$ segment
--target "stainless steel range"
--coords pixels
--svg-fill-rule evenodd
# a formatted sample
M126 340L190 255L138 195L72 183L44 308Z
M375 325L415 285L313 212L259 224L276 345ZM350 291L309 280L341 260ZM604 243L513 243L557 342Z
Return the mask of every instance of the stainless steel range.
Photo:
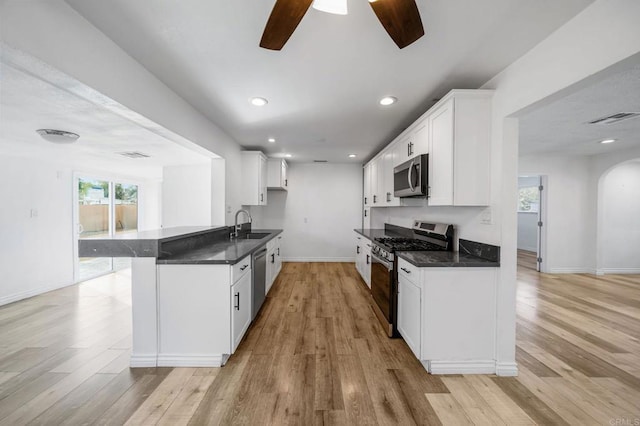
M402 235L376 238L372 244L371 269L371 290L374 303L373 308L385 331L391 337L397 336L397 259L394 252L401 251L442 251L453 250L453 225L415 221L412 230L407 229Z

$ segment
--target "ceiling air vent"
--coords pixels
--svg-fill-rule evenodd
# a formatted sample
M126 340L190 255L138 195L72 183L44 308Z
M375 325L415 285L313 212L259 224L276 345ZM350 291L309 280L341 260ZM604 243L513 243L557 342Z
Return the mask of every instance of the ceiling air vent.
M126 157L134 159L143 158L148 158L151 156L137 151L132 151L130 152L121 152L117 154L119 154Z
M612 115L596 119L588 122L588 124L608 125L640 116L640 112L621 112Z
M315 164L316 163L326 163L329 161L325 160L313 160Z

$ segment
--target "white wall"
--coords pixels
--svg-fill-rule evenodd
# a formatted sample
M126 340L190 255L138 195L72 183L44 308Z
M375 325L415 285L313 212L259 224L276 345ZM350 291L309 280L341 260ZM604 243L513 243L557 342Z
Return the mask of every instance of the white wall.
M212 169L210 163L185 166L168 166L163 168L162 197L162 226L166 228L180 226L210 226L212 218L211 198L212 192Z
M10 156L0 155L0 193L3 197L0 212L0 305L73 284L74 251L73 230L73 167L64 164ZM142 181L135 177L121 176L123 181L139 184L139 229L158 228L160 221L160 211L158 207L160 196L160 184L156 181ZM104 172L94 170L95 176L109 176ZM31 211L38 212L32 216Z
M351 262L355 260L353 241L353 229L361 227L360 214L362 195L362 169L360 165L323 163L289 163L288 176L288 191L269 191L267 206L251 206L251 213L254 220L253 228L284 229L282 253L285 261L338 261Z
M640 273L640 161L636 160L622 164L614 168L603 177L602 188L602 239L601 244L604 249L602 253L602 262L599 268L602 273Z
M596 190L590 183L591 164L589 157L535 155L523 157L519 159L519 173L525 174L547 175L547 183L544 190L546 194L546 213L545 230L547 241L546 252L542 255L546 273L595 273L593 261L595 251L594 244L596 232L595 223L596 214L594 208L596 200Z
M530 212L518 212L518 230L517 249L535 252L537 252L537 230L538 214Z
M92 95L94 102L104 96L109 98L105 105L119 111L118 104L122 105L145 119L155 122L184 139L186 143L192 142L225 159L225 200L216 200L212 205L215 210L221 203L227 207L225 214L227 225L233 221L233 213L240 207L241 169L240 146L217 125L213 123L176 94L62 0L42 1L6 1L0 3L0 12L2 16L1 37L2 42L24 54L32 56L59 70L98 92L101 95ZM128 112L128 117L138 117ZM81 96L87 89L82 89Z
M639 54L640 27L637 23L637 18L640 14L640 3L635 0L597 0L580 13L487 83L482 88L496 90L493 105L492 168L492 203L496 225L493 229L501 246L501 263L497 291L497 357L499 374L515 374L517 370L515 363L515 319L517 224L518 128L517 114L525 110L548 103L578 89L580 85L589 84L589 78L626 59Z

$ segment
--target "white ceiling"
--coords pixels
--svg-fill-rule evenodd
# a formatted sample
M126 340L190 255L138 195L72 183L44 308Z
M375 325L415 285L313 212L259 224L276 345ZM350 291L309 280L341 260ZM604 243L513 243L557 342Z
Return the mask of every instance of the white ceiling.
M593 0L443 0L417 1L427 35L400 51L380 25L366 0L350 0L348 16L332 15L310 9L283 50L278 52L261 49L258 45L265 24L275 1L236 0L142 1L118 0L66 0L69 4L170 87L244 146L261 149L270 154L292 153L294 161L324 160L361 162L391 140L449 90L455 88L477 88L526 52L589 4ZM392 107L382 107L376 102L385 95L394 95L400 100ZM254 96L266 97L270 103L261 109L250 105L248 99ZM267 137L276 137L276 144L267 144ZM359 155L353 161L346 157L350 152Z
M161 177L161 167L168 165L195 164L205 162L208 158L161 136L111 111L23 70L19 69L4 62L0 62L1 85L0 90L0 152L7 154L60 162L81 170L103 170L141 177ZM47 128L70 131L80 135L79 140L72 144L60 145L45 141L35 131L42 128ZM150 158L130 159L118 153L136 151L150 155Z
M592 125L587 122L621 112L640 112L640 61L625 69L612 74L589 86L550 104L520 117L520 155L548 153L567 155L595 155L640 146L640 117L635 118L608 125ZM607 139L617 139L615 143L605 145L597 142Z

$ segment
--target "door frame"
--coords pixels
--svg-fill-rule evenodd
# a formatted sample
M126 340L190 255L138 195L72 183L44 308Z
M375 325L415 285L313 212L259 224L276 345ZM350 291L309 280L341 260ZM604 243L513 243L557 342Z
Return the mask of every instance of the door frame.
M140 226L141 210L141 206L140 202L143 185L139 179L122 176L88 172L84 171L73 171L72 176L72 227L73 249L73 283L80 283L79 270L79 263L78 246L79 234L78 230L79 220L79 204L78 183L79 179L86 179L106 181L109 183L109 231L110 235L115 234L115 183L122 183L138 185L138 229ZM113 259L111 262L111 269L107 272L94 276L89 279L113 273Z

